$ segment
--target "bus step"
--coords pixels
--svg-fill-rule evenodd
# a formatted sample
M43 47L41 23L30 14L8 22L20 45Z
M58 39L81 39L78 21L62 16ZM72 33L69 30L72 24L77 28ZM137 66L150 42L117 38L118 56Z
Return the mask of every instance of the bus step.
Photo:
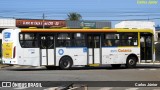
M91 66L96 67L101 65L99 64L89 64L89 66Z

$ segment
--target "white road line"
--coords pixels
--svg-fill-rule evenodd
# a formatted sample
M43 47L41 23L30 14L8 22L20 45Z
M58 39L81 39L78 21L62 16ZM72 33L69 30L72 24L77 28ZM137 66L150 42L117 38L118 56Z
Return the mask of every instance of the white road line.
M141 70L146 70L144 69L138 69Z
M105 89L105 87L98 90L111 90L113 88L109 87L111 88L106 87Z
M124 89L127 90L138 90L140 88L126 88L128 89Z
M49 87L51 88L42 89L45 90L55 90L59 88L57 87Z
M156 70L158 69L156 69L137 69L140 70L153 70L151 71Z
M156 69L149 69L152 70L158 70Z
M13 88L16 89L25 89L30 87L19 87L17 88Z

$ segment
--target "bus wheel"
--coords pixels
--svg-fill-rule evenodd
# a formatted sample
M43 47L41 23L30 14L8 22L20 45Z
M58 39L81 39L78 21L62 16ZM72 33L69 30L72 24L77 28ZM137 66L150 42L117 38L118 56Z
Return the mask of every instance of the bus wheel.
M137 62L137 58L132 56L131 56L127 58L126 67L129 68L134 68L136 66Z
M72 67L73 63L72 59L70 57L66 56L64 57L62 57L59 63L60 68L64 70L70 69Z
M112 68L117 68L115 69L120 68L121 64L111 64Z
M47 66L45 67L49 70L55 70L59 68L56 66Z

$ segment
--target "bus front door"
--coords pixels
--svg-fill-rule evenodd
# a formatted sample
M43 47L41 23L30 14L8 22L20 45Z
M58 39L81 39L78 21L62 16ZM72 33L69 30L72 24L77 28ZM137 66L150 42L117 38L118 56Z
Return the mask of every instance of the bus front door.
M100 42L100 35L96 34L90 34L87 36L88 48L88 64L100 64L100 45L101 47Z
M50 34L41 34L39 35L40 39L40 44L39 42L40 47L40 51L41 65L54 65L54 35Z
M146 33L141 33L140 36L141 34L140 41L140 52L141 56L140 54L141 58L141 62L152 62L153 58L152 60L153 56L153 50L152 52L153 48L153 45L152 34Z

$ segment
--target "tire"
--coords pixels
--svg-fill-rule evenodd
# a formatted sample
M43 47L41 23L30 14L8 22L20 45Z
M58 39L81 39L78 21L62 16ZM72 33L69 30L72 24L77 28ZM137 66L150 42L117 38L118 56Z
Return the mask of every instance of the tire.
M71 58L67 56L63 57L62 57L59 63L59 65L62 70L66 70L71 69L71 68L73 64L73 62Z
M126 67L128 68L132 68L136 67L137 62L137 58L132 56L127 58Z
M111 64L112 68L118 69L119 67L120 69L121 64Z
M56 66L46 66L46 69L51 70L55 70L59 68Z

